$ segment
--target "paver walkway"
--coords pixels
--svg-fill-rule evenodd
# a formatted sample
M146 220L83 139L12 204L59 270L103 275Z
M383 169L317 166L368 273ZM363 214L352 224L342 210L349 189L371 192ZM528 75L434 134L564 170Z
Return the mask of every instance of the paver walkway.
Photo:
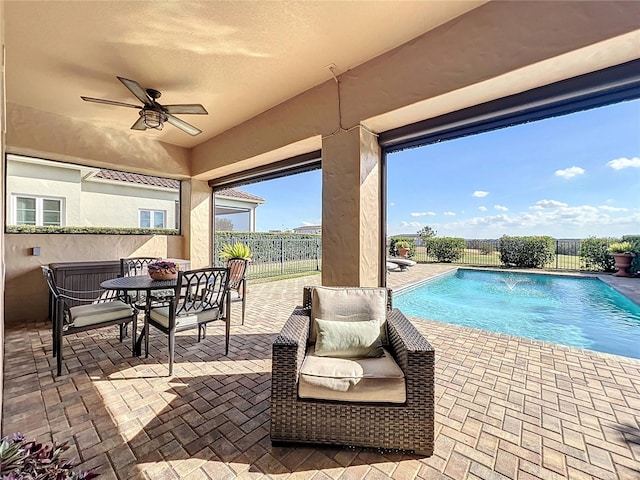
M223 355L223 326L212 326L205 340L198 344L192 331L178 336L174 377L167 378L167 345L162 335L152 333L150 358L131 358L127 342L118 343L115 328L65 338L66 374L56 379L48 323L38 322L6 331L5 392L2 426L4 435L19 431L43 441L70 441L70 454L82 459L81 469L98 468L102 479L222 479L245 478L335 479L562 479L640 479L640 361L414 318L416 326L436 348L436 448L432 458L356 448L272 448L269 439L269 412L271 343L295 304L300 302L302 285L319 283L319 275L270 283L250 284L245 326L233 325L229 357ZM431 265L419 265L406 272L390 272L389 285L396 288L433 274Z

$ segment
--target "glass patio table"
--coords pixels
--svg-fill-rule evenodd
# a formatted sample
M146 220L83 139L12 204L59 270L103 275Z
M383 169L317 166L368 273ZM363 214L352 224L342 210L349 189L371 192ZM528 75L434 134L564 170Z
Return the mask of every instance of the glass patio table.
M145 314L145 327L136 341L134 355L140 356L142 343L144 340L146 329L147 316L150 310L152 301L151 292L159 290L175 289L177 283L177 279L165 280L154 280L147 275L120 277L104 281L99 285L106 290L113 290L129 292L130 291L144 291L146 294L146 298L144 314ZM131 334L135 335L136 331Z

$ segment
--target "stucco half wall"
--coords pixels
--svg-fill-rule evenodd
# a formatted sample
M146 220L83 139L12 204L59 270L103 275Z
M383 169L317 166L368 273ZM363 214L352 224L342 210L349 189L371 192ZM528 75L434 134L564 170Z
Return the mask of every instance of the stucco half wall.
M6 326L19 325L25 322L40 321L46 318L48 311L48 291L40 266L54 263L76 261L96 261L117 260L122 257L139 256L157 256L165 258L182 258L184 240L182 236L141 235L43 234L5 234L6 277L5 282L5 322ZM32 247L40 247L41 256L32 256Z

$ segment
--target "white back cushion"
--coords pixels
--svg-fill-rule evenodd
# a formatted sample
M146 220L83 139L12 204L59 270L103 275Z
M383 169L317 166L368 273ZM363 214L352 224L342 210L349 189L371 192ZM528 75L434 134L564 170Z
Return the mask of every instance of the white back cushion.
M317 334L314 319L319 318L324 320L351 321L363 321L378 320L381 326L382 334L382 343L386 345L386 329L384 325L386 321L387 309L387 289L376 287L314 287L312 294L312 302L311 321L310 342L315 343Z

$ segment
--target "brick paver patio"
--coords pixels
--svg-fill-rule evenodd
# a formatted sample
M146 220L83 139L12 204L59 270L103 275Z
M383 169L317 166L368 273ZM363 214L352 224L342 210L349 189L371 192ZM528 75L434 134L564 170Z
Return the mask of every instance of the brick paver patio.
M70 454L82 460L81 469L98 468L102 479L216 479L249 478L332 479L558 479L640 479L640 361L414 318L416 325L436 349L436 449L432 458L357 448L272 448L269 438L269 412L271 343L300 296L302 285L319 283L319 275L276 282L250 285L245 326L233 323L229 357L223 354L223 326L212 326L205 341L196 343L194 332L182 333L177 340L175 376L168 378L165 336L152 333L150 358L131 358L128 342L118 343L115 328L65 338L67 356L65 374L56 379L48 324L41 322L6 330L5 391L2 434L20 431L30 438L71 442ZM419 265L406 272L390 272L389 285L395 288L434 274L432 267Z

